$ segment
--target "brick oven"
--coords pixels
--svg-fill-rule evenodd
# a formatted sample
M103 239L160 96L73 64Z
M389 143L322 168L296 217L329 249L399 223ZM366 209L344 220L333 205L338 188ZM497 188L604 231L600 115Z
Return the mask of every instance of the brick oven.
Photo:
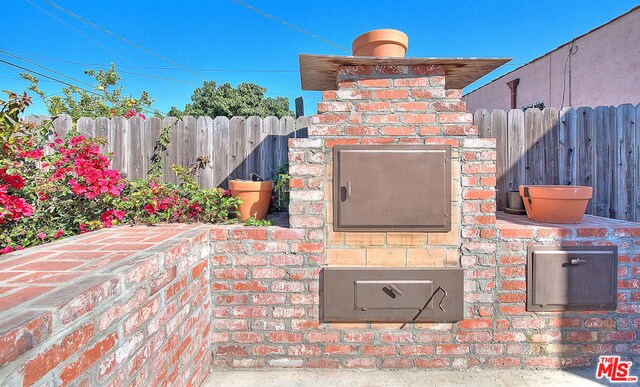
M443 59L348 57L300 55L300 64L303 89L323 89L323 99L309 129L308 147L300 153L294 149L290 155L291 170L300 176L292 183L302 188L292 190L291 223L295 227L315 225L326 241L327 268L323 277L322 310L327 321L390 321L384 313L395 315L395 322L409 321L416 313L416 304L407 305L404 315L393 308L382 310L370 308L354 315L354 306L336 301L346 298L357 304L357 285L336 288L335 284L344 272L333 268L353 267L347 282L372 280L379 272L354 268L387 267L386 273L394 272L384 281L397 288L392 280L425 280L429 286L402 284L407 292L430 292L421 296L420 307L439 288L446 292L446 310L456 309L457 313L439 313L429 305L418 321L455 321L463 318L463 291L469 299L482 298L483 287L490 283L463 282L463 270L472 261L474 270L464 271L470 279L479 268L478 262L490 261L495 251L495 145L493 140L479 138L470 113L466 112L460 89L503 63L506 59ZM460 276L441 282L442 272L424 268L448 268L452 271L460 270ZM381 304L395 294L385 294L382 285L378 287ZM396 305L401 305L403 297L396 297ZM315 158L318 163L308 163L309 158ZM477 313L469 308L465 315Z

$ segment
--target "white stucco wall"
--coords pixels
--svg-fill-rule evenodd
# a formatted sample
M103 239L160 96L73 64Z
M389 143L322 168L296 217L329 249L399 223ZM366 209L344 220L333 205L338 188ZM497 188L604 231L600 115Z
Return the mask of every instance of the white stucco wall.
M571 67L567 66L566 76L565 107L571 105L575 107L609 105L618 105L626 103L640 104L640 7L629 13L575 40L574 44L578 49L571 57ZM570 42L530 63L519 68L476 90L469 93L463 97L470 112L479 109L510 109L510 91L506 83L519 77L517 108L539 101L544 101L545 107L560 107L562 103L564 66L570 47ZM569 89L569 70L571 70L571 89Z

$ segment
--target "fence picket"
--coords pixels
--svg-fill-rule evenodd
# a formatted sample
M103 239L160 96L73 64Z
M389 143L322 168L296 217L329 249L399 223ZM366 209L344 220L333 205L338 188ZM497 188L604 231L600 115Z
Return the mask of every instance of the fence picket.
M576 130L576 111L572 108L563 108L560 112L559 139L559 152L560 180L560 185L576 185Z
M230 132L229 119L226 117L216 117L213 121L213 157L212 161L214 166L214 171L213 186L217 187L228 188L228 181L227 177L231 175L233 167L230 163L231 146L230 145Z
M588 107L581 107L576 110L577 144L577 178L575 185L594 186L594 143L593 138L595 134L591 132L594 128L592 124L592 109ZM593 213L592 199L587 206L586 213Z
M213 137L213 120L209 117L198 117L196 120L196 130L195 145L197 150L196 152L196 156L205 158L203 162L207 161L203 169L198 170L197 179L200 186L208 189L213 188L214 168Z
M607 217L609 216L610 206L611 172L614 161L611 156L610 145L610 141L611 129L609 125L609 107L602 106L594 109L591 123L593 127L589 130L593 134L594 148L594 189L592 202L593 206L592 214Z
M508 125L508 131L507 158L507 188L510 190L518 190L520 185L526 184L526 176L525 137L524 112L520 110L511 110L507 113Z
M511 189L508 185L508 167L507 163L508 141L508 128L507 113L502 110L493 110L490 115L490 122L491 126L489 135L496 139L496 170L497 174L496 189L496 201L497 207L500 211L506 207L506 192Z
M558 111L554 108L543 109L543 122L542 124L544 132L544 178L545 184L559 184L560 179L558 161L558 134L559 130L558 125Z
M635 203L632 202L636 196L634 192L635 186L634 178L635 172L634 142L635 138L635 110L634 105L628 104L618 106L616 123L617 159L618 168L616 179L617 190L616 195L618 212L617 210L616 219L635 220Z
M245 157L244 152L244 138L245 117L232 117L229 123L229 176L229 180L242 178L242 165Z
M269 116L264 119L262 129L263 140L261 145L263 152L263 156L260 171L261 176L266 179L271 179L274 175L277 168L276 159L276 144L278 132L277 128L279 127L279 121L277 117Z

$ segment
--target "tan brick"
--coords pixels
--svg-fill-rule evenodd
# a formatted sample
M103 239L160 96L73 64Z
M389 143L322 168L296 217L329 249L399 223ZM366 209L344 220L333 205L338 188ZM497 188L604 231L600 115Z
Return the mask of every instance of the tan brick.
M389 329L398 330L404 324L402 323L372 323L371 325L371 329Z
M368 329L369 327L368 323L329 323L328 325L331 329L340 330L362 329Z
M385 233L345 233L345 244L355 246L379 246L384 245L385 241Z
M369 248L371 249L366 249L367 253L367 266L385 266L402 267L406 266L406 249L388 248Z
M452 152L451 169L451 177L453 181L459 181L460 179L460 162L457 160L453 160L453 154Z
M327 264L330 266L366 266L366 249L327 249Z
M328 202L326 203L327 211L326 217L327 219L327 224L331 227L332 227L333 221L333 206L332 202Z
M452 225L451 231L447 233L430 233L428 237L428 241L430 245L458 245L460 242L459 234L460 234L458 226Z
M427 233L387 233L387 244L391 245L410 246L422 246L426 243L427 239Z
M344 243L344 235L346 235L342 232L334 232L330 230L329 230L327 234L327 243L330 245L343 245Z
M451 198L453 202L457 202L461 200L461 190L460 181L456 181L452 180L451 183Z
M452 225L454 225L459 224L460 218L460 204L454 203L452 203L451 212L450 216Z
M459 261L459 250L456 248L451 248L446 250L446 265L449 266L460 266Z
M446 250L443 248L427 248L425 249L407 249L407 266L444 266L446 259Z

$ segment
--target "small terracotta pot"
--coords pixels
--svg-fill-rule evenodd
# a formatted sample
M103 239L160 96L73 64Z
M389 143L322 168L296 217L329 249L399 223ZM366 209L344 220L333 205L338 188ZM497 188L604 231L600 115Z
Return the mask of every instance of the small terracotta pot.
M251 217L260 220L266 217L270 203L273 189L273 181L256 181L234 180L229 180L229 189L233 197L241 199L243 203L238 208L241 215L241 220L244 221Z
M404 57L408 47L408 36L404 33L400 31L392 29L380 29L367 32L357 37L352 44L352 56L387 57Z
M527 214L530 219L542 222L555 223L579 223L583 218L588 202L592 197L592 187L585 186L553 185L534 185L532 186L519 186L519 192L523 199Z

